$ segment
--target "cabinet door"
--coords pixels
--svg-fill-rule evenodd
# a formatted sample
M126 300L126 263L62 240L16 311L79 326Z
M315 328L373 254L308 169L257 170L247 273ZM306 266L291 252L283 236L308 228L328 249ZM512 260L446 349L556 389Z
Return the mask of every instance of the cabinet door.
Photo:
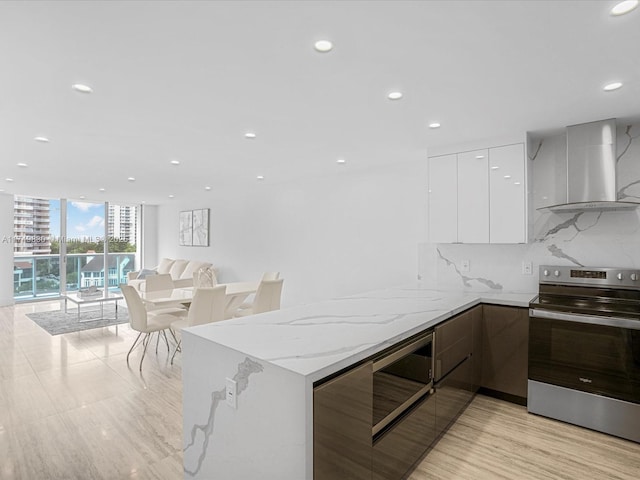
M484 316L483 325L483 353L482 386L491 390L523 398L527 397L528 352L529 322L528 309L513 307L493 305L483 305Z
M334 480L339 478L360 479L371 479L372 443L371 439L373 386L372 375L372 363L368 362L341 375L319 386L314 389L313 422L314 454L313 458L314 480Z
M526 243L526 195L524 144L515 144L489 149L490 181L490 226L489 235L491 243Z
M457 158L456 154L428 158L428 164L429 186L428 190L429 194L429 238L431 243L452 243L457 242Z
M437 435L442 434L464 409L471 400L474 393L472 379L473 371L471 357L468 357L452 371L441 381L435 385L436 396L436 431Z
M483 306L476 306L471 310L473 333L473 354L472 358L473 368L473 390L477 391L480 387L482 383L483 353Z
M469 152L459 153L457 157L458 192L458 242L467 243L489 243L489 184L488 149Z
M472 317L471 310L458 315L435 327L434 332L435 362L435 372L434 379L436 382L440 380L455 368L459 364L472 354L473 348L473 343L472 336L473 332Z

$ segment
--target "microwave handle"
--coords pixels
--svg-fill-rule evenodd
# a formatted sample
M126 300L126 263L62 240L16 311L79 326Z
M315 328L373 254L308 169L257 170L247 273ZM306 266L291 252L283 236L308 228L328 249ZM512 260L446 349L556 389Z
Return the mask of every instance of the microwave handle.
M373 372L378 371L390 365L398 360L423 347L431 343L434 334L430 333L393 352L373 362Z

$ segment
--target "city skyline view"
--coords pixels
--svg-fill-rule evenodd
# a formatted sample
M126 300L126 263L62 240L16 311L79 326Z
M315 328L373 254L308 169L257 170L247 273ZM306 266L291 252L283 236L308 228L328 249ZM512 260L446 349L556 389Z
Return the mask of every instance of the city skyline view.
M62 231L60 214L62 199L47 199L15 196L14 236L11 240L15 243L14 252L22 254L46 254L53 253L51 248L54 244L67 243L86 244L87 251L102 250L101 245L107 237L110 243L123 245L130 244L135 248L137 223L136 207L108 204L108 216L105 220L105 204L70 200L66 201L66 231Z

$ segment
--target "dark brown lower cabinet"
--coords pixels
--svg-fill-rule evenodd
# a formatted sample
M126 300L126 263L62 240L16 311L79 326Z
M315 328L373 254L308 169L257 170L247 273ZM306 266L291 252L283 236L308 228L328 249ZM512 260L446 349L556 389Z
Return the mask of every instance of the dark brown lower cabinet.
M494 305L483 305L483 341L482 352L483 356L482 379L482 387L490 390L525 399L527 395L528 352L529 322L528 309L515 307Z
M427 395L393 426L376 439L373 445L373 459L372 463L373 471L372 480L390 480L403 478L407 472L423 455L435 438L435 421L436 403L434 395Z
M526 399L528 358L528 309L508 306L484 305L472 308L436 326L434 330L434 393L428 394L380 434L372 439L373 397L373 369L371 361L356 367L314 388L314 480L401 480L433 443L462 412L480 386L508 396Z
M441 435L457 417L463 410L473 397L475 390L473 382L474 366L471 355L468 357L439 382L435 385L436 395L436 434Z
M472 358L473 368L473 388L476 393L482 384L483 352L483 306L477 306L471 309L473 337L473 354Z
M372 383L372 362L368 362L322 384L314 389L313 425L314 453L314 480L326 480L347 479L352 480L371 479L372 463L371 441L373 388Z

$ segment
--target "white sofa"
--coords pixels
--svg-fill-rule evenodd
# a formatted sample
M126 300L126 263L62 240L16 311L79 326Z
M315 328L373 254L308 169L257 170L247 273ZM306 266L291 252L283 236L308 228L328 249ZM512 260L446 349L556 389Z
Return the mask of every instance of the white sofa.
M204 267L213 268L211 263L202 261L178 259L163 258L160 262L158 266L150 270L160 274L170 274L174 284L174 288L180 288L193 286L193 279L194 275L199 269ZM142 271L129 272L127 283L140 291L145 291L145 278L138 278Z

